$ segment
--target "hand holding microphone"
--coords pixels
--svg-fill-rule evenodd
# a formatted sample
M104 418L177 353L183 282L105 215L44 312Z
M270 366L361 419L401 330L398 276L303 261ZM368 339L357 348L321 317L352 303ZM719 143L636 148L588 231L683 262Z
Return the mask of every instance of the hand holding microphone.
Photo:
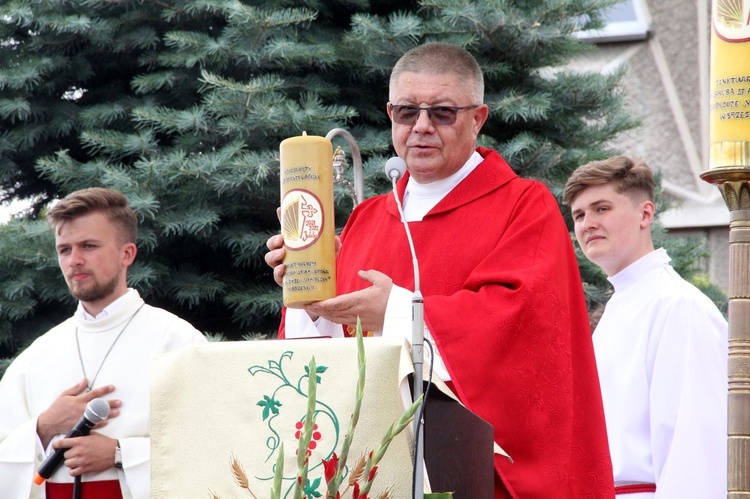
M66 436L65 438L70 438L88 435L92 428L109 417L110 407L108 402L100 398L96 398L89 402L81 418ZM53 474L65 459L64 454L68 449L61 448L57 450L47 458L39 469L34 479L34 483L40 485Z

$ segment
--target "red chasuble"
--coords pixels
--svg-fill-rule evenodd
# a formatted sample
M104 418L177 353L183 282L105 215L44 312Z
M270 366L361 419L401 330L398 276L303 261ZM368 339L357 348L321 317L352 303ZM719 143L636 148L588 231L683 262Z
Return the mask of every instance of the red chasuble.
M495 440L514 460L495 455L495 498L548 499L614 497L614 487L597 372L580 276L570 237L554 198L540 182L519 178L495 151L479 148L485 160L429 212L422 221L409 223L419 263L426 324L449 372L458 397L471 410L494 426ZM342 247L337 260L337 292L342 295L370 285L358 277L356 271L374 269L391 277L397 286L413 290L413 266L408 244L392 193L368 199L354 210L341 236ZM403 197L406 177L398 183L398 196Z

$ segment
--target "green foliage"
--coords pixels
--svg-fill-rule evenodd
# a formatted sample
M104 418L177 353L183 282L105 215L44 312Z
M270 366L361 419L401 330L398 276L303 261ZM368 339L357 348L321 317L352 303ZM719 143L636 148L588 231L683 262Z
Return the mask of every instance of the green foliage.
M677 273L694 285L710 298L726 318L728 311L728 297L719 287L711 283L703 272L703 265L709 255L705 239L696 237L671 237L666 235L663 228L657 224L653 231L654 237L654 243L656 247L664 247L668 252L672 260L671 264Z
M717 307L726 319L728 316L728 298L724 292L716 285L710 282L706 275L698 274L691 277L690 282L694 285L712 300Z
M486 101L492 112L479 141L499 149L519 174L542 179L558 194L569 171L583 162L611 155L606 141L637 124L623 110L620 74L572 73L563 67L572 55L595 48L569 36L575 29L599 26L599 10L618 0L439 0L352 0L295 2L284 0L175 0L168 2L88 0L6 0L0 10L0 200L33 199L29 215L0 229L0 356L10 356L74 309L56 266L50 235L39 229L48 202L79 188L102 185L120 190L130 199L141 221L138 262L130 272L130 281L150 303L170 309L217 338L239 339L248 333L271 336L278 322L281 294L263 260L265 238L279 231L275 209L279 202L278 147L283 139L301 134L324 135L333 128L344 127L353 133L364 156L366 197L388 189L381 165L392 153L386 106L389 69L405 51L423 42L437 40L463 45L473 53L486 71ZM344 224L352 205L344 189L336 188L337 224Z

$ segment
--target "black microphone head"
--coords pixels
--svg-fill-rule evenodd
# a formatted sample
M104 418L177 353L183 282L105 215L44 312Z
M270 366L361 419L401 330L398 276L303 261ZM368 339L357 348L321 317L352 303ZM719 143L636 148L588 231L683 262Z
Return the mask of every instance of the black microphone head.
M399 157L392 157L386 161L384 170L386 175L389 179L394 179L398 181L401 178L405 175L407 167L405 161Z
M97 424L108 418L110 410L110 406L104 399L96 398L89 402L84 412L84 416L90 423Z

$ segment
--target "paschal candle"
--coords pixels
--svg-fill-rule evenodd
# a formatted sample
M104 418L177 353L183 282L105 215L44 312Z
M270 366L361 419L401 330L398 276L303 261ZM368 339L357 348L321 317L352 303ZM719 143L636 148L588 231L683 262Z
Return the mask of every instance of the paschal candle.
M324 137L308 136L304 131L302 136L288 138L280 143L281 181L281 231L284 238L285 256L284 260L285 270L283 281L283 301L285 306L292 308L301 308L304 304L336 297L335 246L335 231L333 190L332 143Z

